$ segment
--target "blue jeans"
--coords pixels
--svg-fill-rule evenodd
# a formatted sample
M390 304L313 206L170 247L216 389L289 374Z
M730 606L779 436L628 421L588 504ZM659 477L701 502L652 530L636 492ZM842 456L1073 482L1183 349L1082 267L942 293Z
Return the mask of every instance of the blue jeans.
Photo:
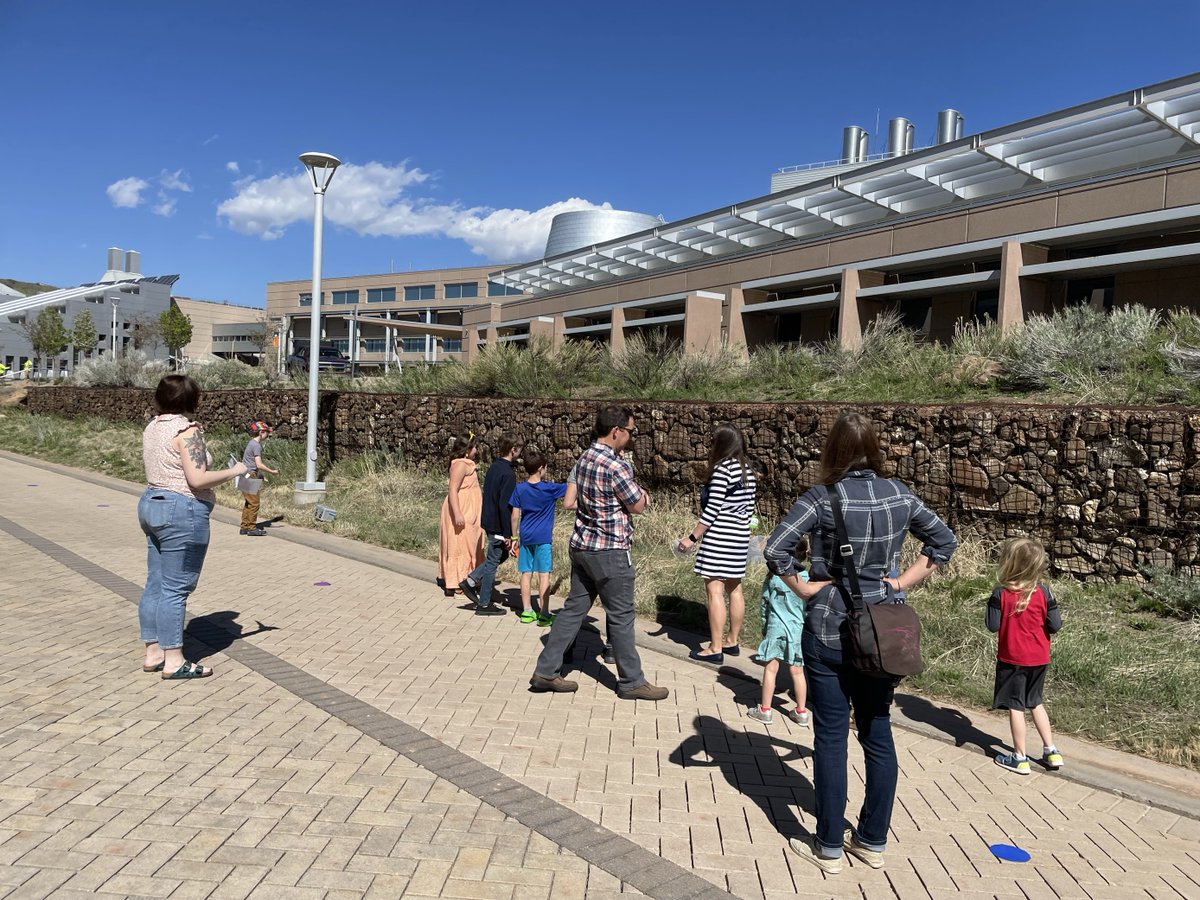
M486 554L483 562L468 574L468 578L478 586L479 607L484 608L491 606L493 590L497 569L509 556L509 551L502 535L485 534L486 548Z
M210 537L209 517L213 504L165 489L149 488L143 493L138 505L139 524L147 537L147 580L139 605L140 636L144 643L156 642L164 649L177 649L183 646L184 615L187 597L195 589L207 551Z
M822 856L842 855L847 797L847 761L850 706L853 706L859 741L864 753L866 770L866 794L854 831L862 846L882 852L886 845L899 773L890 720L890 707L895 693L892 681L864 676L837 650L825 646L806 629L801 640L808 686L808 700L814 732L813 772L816 803L816 841Z

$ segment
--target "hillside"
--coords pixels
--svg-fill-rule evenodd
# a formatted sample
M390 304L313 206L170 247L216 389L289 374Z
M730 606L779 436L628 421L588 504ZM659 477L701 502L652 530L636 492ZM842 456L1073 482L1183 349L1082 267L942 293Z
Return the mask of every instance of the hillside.
M28 296L34 294L57 289L54 286L36 282L31 282L8 278L0 278L0 282Z

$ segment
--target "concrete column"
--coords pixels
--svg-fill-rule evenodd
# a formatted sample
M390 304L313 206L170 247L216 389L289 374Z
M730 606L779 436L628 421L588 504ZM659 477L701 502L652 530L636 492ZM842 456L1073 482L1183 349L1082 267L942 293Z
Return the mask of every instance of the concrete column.
M1012 241L1007 241L1002 245L998 310L998 322L1003 332L1007 332L1023 323L1028 316L1045 312L1045 284L1039 281L1020 278L1019 271L1022 265L1037 264L1048 260L1048 250L1044 247Z
M859 269L844 269L842 274L839 298L838 339L841 346L848 350L857 350L862 344L862 333L863 329L857 297L857 293L861 286Z
M615 354L623 350L625 343L624 327L625 321L625 310L615 306L611 311L610 351Z
M494 321L488 324L486 328L486 346L493 347L497 345L499 336L498 329L498 323Z
M541 316L535 318L529 323L530 344L540 338L549 342L552 347L558 347L562 341L563 316L559 315L555 317Z
M685 315L683 333L683 341L685 352L701 353L715 350L719 347L721 334L723 297L705 292L690 294L685 298Z
M463 328L462 334L463 350L465 354L465 360L468 364L474 361L479 355L478 340L479 331L477 326L469 326Z
M745 303L743 290L739 287L731 287L729 291L728 303L725 311L726 317L725 328L726 342L728 346L736 350L743 356L748 356L748 345L742 313Z

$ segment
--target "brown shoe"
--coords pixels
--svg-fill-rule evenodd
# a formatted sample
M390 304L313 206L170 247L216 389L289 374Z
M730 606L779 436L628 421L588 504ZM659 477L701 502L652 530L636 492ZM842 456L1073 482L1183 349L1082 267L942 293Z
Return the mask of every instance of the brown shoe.
M636 688L628 691L618 691L618 698L625 700L642 700L659 701L667 698L669 694L668 688L655 686L646 682Z
M575 682L563 679L560 674L551 679L535 674L530 679L531 689L536 692L550 692L567 693L577 691L579 685Z

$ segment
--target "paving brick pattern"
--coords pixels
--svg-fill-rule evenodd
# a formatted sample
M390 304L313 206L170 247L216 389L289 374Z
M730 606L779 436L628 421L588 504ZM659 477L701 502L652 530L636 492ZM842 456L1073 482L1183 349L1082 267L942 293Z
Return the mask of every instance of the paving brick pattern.
M767 730L744 717L756 687L659 654L644 655L648 677L674 693L660 705L617 701L612 673L594 660L595 643L581 642L580 691L574 695L535 695L524 690L541 633L512 619L478 619L456 609L431 584L274 538L241 539L232 526L216 524L206 572L192 601L193 629L215 643L232 622L250 634L207 660L219 670L215 679L169 685L140 672L134 608L96 580L141 583L145 567L132 496L0 459L0 515L95 565L88 578L0 530L0 896L314 896L597 897L643 889L663 898L721 890L740 897L1100 897L1200 897L1198 823L1043 773L1017 782L979 755L898 730L902 772L887 868L878 872L850 862L843 874L829 879L789 853L785 838L811 827L811 734L784 721ZM986 847L997 840L1020 844L1035 853L1029 865L1000 864ZM861 802L862 756L852 747L851 811ZM408 736L407 755L371 736L373 712L384 725L377 737Z

